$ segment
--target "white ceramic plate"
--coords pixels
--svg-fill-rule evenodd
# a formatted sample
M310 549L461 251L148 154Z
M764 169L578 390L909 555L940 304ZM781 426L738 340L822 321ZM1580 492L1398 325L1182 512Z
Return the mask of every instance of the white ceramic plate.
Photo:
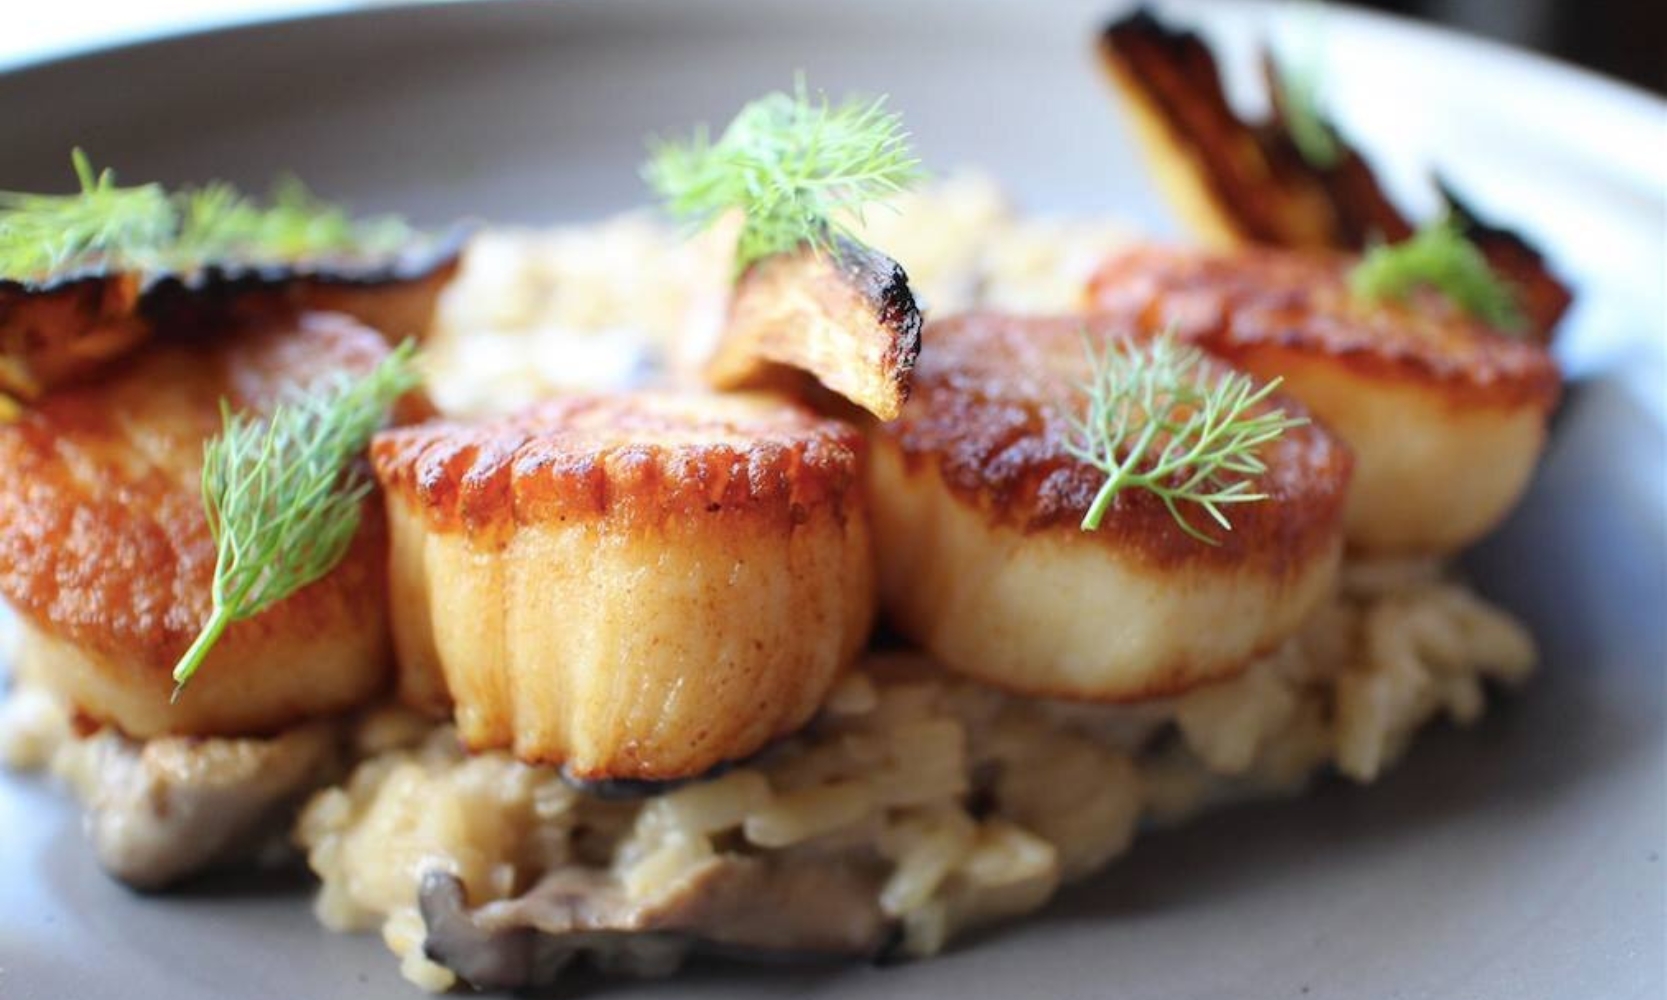
M1234 809L1180 831L1148 835L1104 876L1069 892L1045 914L918 965L754 969L707 963L668 983L600 984L608 997L891 996L919 998L1120 997L1661 998L1667 989L1667 862L1667 482L1667 377L1662 370L1667 109L1658 100L1541 60L1386 18L1334 9L1323 17L1328 89L1336 115L1384 164L1398 194L1426 205L1425 171L1433 162L1483 209L1523 223L1580 287L1562 355L1583 376L1564 409L1548 459L1520 514L1470 561L1484 589L1531 620L1546 653L1543 676L1475 731L1431 733L1387 780L1369 790L1328 782L1305 800ZM803 68L822 87L891 92L934 166L985 165L1035 210L1116 213L1160 233L1172 231L1093 66L1088 42L1112 1L1000 4L990 0L851 0L819 5L708 0L573 0L388 8L179 37L19 69L0 77L0 189L60 186L74 143L135 177L181 181L220 176L256 187L290 167L331 195L436 221L462 214L528 222L595 217L643 199L634 171L646 133L716 118ZM412 997L378 939L329 935L312 921L306 883L206 885L172 897L140 898L104 879L81 841L76 810L49 784L0 776L0 996L7 1000ZM1245 77L1255 41L1299 31L1278 8L1233 5L1182 9L1230 50L1232 77Z

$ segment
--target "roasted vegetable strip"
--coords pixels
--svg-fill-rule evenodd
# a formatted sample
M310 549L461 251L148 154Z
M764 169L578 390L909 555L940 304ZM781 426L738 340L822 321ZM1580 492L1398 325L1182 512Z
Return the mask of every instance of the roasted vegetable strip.
M437 295L457 268L461 232L431 238L391 218L356 220L338 206L317 199L294 179L280 186L269 204L257 203L222 183L170 193L155 184L119 188L108 170L96 174L79 149L74 158L81 190L55 196L0 191L0 394L23 399L88 376L165 330L199 335L223 328L240 314L275 307L348 313L396 342L425 335Z
M771 383L785 366L812 374L821 384L882 419L895 419L908 397L922 321L902 268L893 260L861 244L840 237L829 253L804 248L792 254L771 256L751 265L738 281L732 299L729 320L707 369L708 379L720 389Z
M922 321L903 269L894 260L856 240L846 226L866 208L908 187L922 175L899 116L885 108L884 99L811 100L802 79L793 94L773 93L745 105L715 143L701 131L685 143L657 143L643 174L670 214L700 228L729 218L738 226L735 251L736 283L728 324L709 364L708 377L719 389L781 383L784 367L806 371L828 388L883 419L894 419L907 396Z
M201 338L255 312L318 310L346 313L385 335L391 343L425 336L439 294L457 270L461 241L456 239L385 261L367 262L318 260L299 264L244 268L228 265L190 274L160 276L145 280L133 273L95 274L69 278L38 287L0 280L0 390L25 399L94 374L163 332Z
M1236 112L1228 99L1214 55L1198 33L1170 28L1144 9L1109 24L1100 34L1099 49L1103 64L1126 108L1156 177L1195 236L1217 250L1257 244L1293 249L1362 251L1378 242L1396 243L1411 236L1416 227L1388 198L1369 163L1330 123L1299 107L1270 55L1264 55L1264 73L1272 98L1273 116L1262 122L1249 121ZM1549 269L1542 256L1518 236L1480 221L1444 187L1450 213L1495 269L1519 289L1527 304L1528 333L1545 343L1571 299L1569 290ZM1304 154L1301 129L1325 128L1336 155L1322 158Z

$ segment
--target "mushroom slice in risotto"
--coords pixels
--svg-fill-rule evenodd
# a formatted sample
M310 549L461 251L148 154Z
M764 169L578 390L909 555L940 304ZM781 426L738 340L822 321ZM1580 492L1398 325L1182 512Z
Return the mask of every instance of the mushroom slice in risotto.
M509 747L528 762L563 763L569 776L585 780L671 780L700 774L720 763L746 756L806 723L868 636L874 604L870 529L861 480L861 433L772 395L644 394L568 398L483 425L434 424L383 433L372 445L373 464L390 497L395 633L403 698L430 711L454 702L460 735L471 748Z
M300 799L336 777L344 764L339 723L321 720L287 729L271 738L226 738L164 737L137 743L107 729L67 746L53 769L69 778L86 807L84 830L101 865L114 877L135 888L158 889L218 865L285 857L285 829Z
M1362 301L1348 286L1352 255L1248 249L1229 254L1141 247L1109 260L1091 282L1090 307L1149 332L1169 328L1260 378L1284 377L1284 390L1301 401L1352 447L1357 461L1346 516L1348 543L1367 551L1447 553L1474 541L1504 517L1523 492L1545 441L1548 417L1559 395L1559 375L1545 349L1512 338L1470 318L1434 291L1417 291L1404 303Z
M518 898L491 902L470 913L466 907L464 885L455 875L431 869L422 880L419 898L427 934L424 949L428 956L480 989L523 989L553 982L570 962L584 955L652 957L658 944L666 965L674 969L683 948L691 944L728 953L786 959L794 956L877 955L893 932L893 923L878 904L882 881L873 863L865 869L842 859L794 864L779 859L731 855L710 858L654 900L635 900L608 874L576 868L556 869Z
M1172 694L1231 675L1292 632L1335 582L1341 547L1342 504L1351 464L1347 449L1318 426L1297 426L1259 450L1268 470L1254 485L1266 499L1231 507L1231 531L1215 530L1214 545L1187 534L1160 496L1135 489L1118 493L1095 531L1080 526L1108 476L1071 453L1072 423L1084 401L1079 387L1090 375L1085 350L1097 350L1121 332L1093 319L972 314L929 325L913 397L898 421L875 428L873 465L875 520L883 607L897 627L953 669L1019 694L1124 702ZM1181 500L1181 512L1200 524L1216 527L1195 504ZM1203 377L1219 380L1227 370L1209 362Z
M156 342L94 381L50 393L0 432L0 592L22 615L27 672L62 695L86 719L113 724L130 736L260 734L356 706L379 690L388 672L385 529L377 498L365 500L366 516L345 558L328 575L257 616L230 626L197 680L170 705L173 668L209 616L217 548L204 512L201 482L204 442L220 430L223 398L235 409L263 412L311 380L342 371L367 372L389 353L383 336L342 315L279 315L218 333L209 343Z

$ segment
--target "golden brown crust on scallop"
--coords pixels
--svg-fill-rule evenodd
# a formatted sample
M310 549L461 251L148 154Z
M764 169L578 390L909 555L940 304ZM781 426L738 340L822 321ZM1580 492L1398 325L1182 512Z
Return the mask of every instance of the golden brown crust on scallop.
M373 462L386 490L391 529L391 584L401 700L428 712L454 714L460 736L471 749L507 747L522 761L555 764L585 780L668 780L692 777L749 754L807 722L866 639L875 613L874 560L862 473L865 442L855 427L822 418L783 398L762 394L642 393L562 399L478 426L439 423L383 433L373 445Z
M1368 378L1438 383L1454 405L1533 406L1549 412L1560 394L1560 376L1546 350L1511 338L1469 317L1437 292L1420 290L1407 302L1364 303L1351 293L1346 278L1355 258L1340 254L1287 252L1273 249L1248 249L1226 254L1144 247L1109 260L1092 280L1088 295L1091 308L1150 332L1173 326L1178 334L1237 364L1264 352L1286 350L1325 356Z
M953 317L928 326L913 399L899 420L879 431L895 441L912 469L928 462L938 469L948 487L993 522L1031 532L1067 528L1073 535L1104 481L1104 473L1075 459L1064 448L1070 434L1067 420L1083 403L1080 384L1086 373L1086 345L1133 332L1126 326L1095 317L1026 317L986 312ZM1331 545L1352 464L1348 449L1318 426L1291 429L1263 453L1269 470L1257 485L1270 499L1232 509L1233 531L1214 533L1221 543L1207 546L1184 532L1158 497L1139 489L1119 493L1097 531L1081 535L1158 565L1244 565L1272 572L1305 563L1313 553ZM1293 414L1303 413L1296 402L1275 395L1275 404ZM1182 505L1194 525L1208 523L1202 510Z
M1526 486L1545 439L1546 423L1561 389L1555 364L1543 348L1505 336L1470 318L1433 290L1421 292L1405 303L1367 303L1352 295L1346 279L1352 258L1337 254L1247 248L1228 254L1141 247L1108 261L1090 284L1089 302L1106 320L1151 332L1168 328L1261 378L1283 377L1283 391L1299 399L1353 449L1356 459L1346 516L1348 544L1363 552L1436 554L1454 551L1481 536L1505 517Z
M952 565L922 565L911 547L918 534L895 544L885 501L877 504L878 540L891 559L916 563L902 585L896 563L881 562L883 604L893 625L932 651L945 665L990 686L1023 697L1111 704L1136 703L1177 696L1200 686L1238 676L1248 663L1280 646L1333 584L1341 549L1336 515L1326 528L1326 537L1301 559L1270 567L1249 563L1237 567L1145 563L1133 574L1121 572L1116 562L1093 565L1069 554L1077 540L1058 531L1025 535L1009 526L980 522L978 510L961 502L931 508L928 531L938 535L922 549L968 559ZM950 613L918 599L918 593L954 590L958 580L999 574L1019 578L1006 599L958 605ZM1131 633L1218 634L1230 629L1235 633L1214 649L1183 641L1142 643L1142 654L1131 659L1109 651L1099 664L1078 658L1084 649L1115 650ZM920 490L932 481L932 469L905 467L905 489ZM876 468L893 462L891 442L876 445ZM1098 635L1072 627L1084 617L1103 622ZM1270 601L1266 589L1271 576L1275 593ZM1055 642L1052 637L1068 632L1071 638ZM1050 590L1067 600L1049 600Z
M330 575L255 618L232 625L172 715L163 707L172 688L171 670L209 615L215 548L203 511L199 481L203 443L220 429L219 400L225 395L236 408L268 409L289 384L340 370L366 371L387 353L383 338L343 316L311 315L232 332L205 346L153 345L115 373L49 394L11 426L0 426L0 546L0 594L56 645L98 662L99 683L145 703L145 722L129 725L106 705L77 702L81 712L147 736L160 716L168 731L228 735L272 731L317 711L347 708L358 695L321 685L321 707L305 692L211 713L206 705L245 684L238 677L241 665L300 636L327 637L381 627L384 616L386 531L378 500L368 501L362 529L347 557ZM373 637L349 645L383 647L385 639ZM370 671L372 687L385 662Z
M382 432L373 444L371 458L384 487L418 506L431 528L488 534L517 524L603 516L644 525L700 514L742 510L791 519L811 505L844 504L864 444L859 430L765 394L735 394L722 396L640 393L571 397L539 404L527 412L479 426L440 422Z
M914 395L899 421L874 426L870 467L882 606L892 624L950 669L1024 695L1117 703L1166 696L1238 673L1252 659L1291 635L1334 586L1343 542L1343 513L1353 466L1349 449L1316 424L1295 427L1260 451L1268 471L1255 482L1266 499L1228 509L1232 530L1221 530L1190 504L1177 509L1219 543L1211 545L1186 533L1160 498L1140 488L1118 492L1096 531L1079 527L1106 475L1070 453L1071 421L1087 404L1080 384L1092 373L1088 351L1102 352L1110 339L1143 335L1105 317L1039 317L982 312L929 325ZM1300 416L1300 406L1276 394L1265 402ZM1226 366L1206 360L1203 375L1221 375Z

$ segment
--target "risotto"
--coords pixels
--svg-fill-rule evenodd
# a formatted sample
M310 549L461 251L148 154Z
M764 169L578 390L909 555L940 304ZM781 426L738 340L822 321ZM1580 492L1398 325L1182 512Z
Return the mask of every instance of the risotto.
M317 794L301 816L297 836L323 883L316 912L334 930L379 930L411 980L431 990L450 987L461 965L477 985L526 986L582 953L612 969L664 973L697 945L764 947L772 941L722 906L692 906L679 897L710 892L714 876L737 864L767 863L774 878L835 872L840 883L794 899L798 912L771 911L772 931L796 930L799 949L932 955L964 929L1037 909L1064 883L1091 874L1124 851L1142 825L1176 822L1214 804L1250 797L1290 794L1327 767L1369 782L1396 758L1416 729L1438 716L1469 724L1482 713L1484 683L1522 681L1534 661L1532 642L1518 624L1427 564L1352 564L1343 591L1301 632L1234 680L1153 705L1095 707L1021 699L947 676L915 653L876 653L842 681L813 726L746 765L646 800L621 801L573 788L552 768L530 767L501 752L465 756L449 726L421 733L364 761L343 785ZM536 902L552 886L578 886L622 915L614 927L555 919ZM440 912L436 886L460 887L473 933L442 939L423 920ZM480 958L529 926L542 929L539 960L506 965ZM672 914L662 923L635 921L641 912ZM839 928L818 926L834 910Z

